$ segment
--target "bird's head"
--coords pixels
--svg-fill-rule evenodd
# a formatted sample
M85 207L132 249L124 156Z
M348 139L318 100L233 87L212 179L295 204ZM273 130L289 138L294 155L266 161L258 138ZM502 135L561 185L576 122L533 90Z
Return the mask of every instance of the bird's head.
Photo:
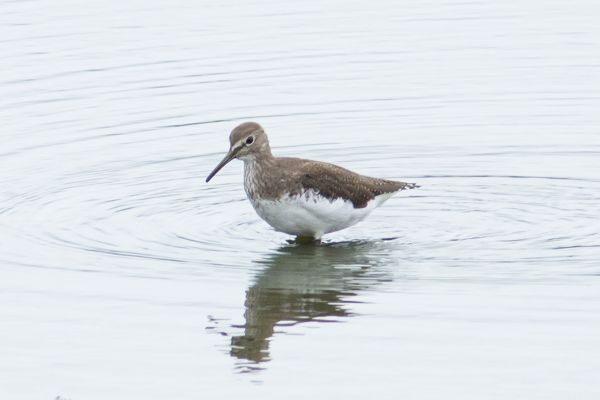
M206 178L207 183L228 163L235 158L240 159L246 162L250 162L255 160L261 156L270 156L271 152L267 136L263 129L258 123L252 122L247 122L239 125L233 129L229 137L230 147L228 152L223 159Z

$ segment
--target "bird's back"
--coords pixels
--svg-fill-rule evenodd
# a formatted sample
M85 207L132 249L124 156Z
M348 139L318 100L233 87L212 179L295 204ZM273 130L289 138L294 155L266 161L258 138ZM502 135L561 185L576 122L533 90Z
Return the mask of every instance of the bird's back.
M290 189L291 195L304 193L311 190L328 199L343 199L351 202L354 208L365 208L369 201L383 194L391 194L401 190L415 188L415 184L375 178L358 174L336 165L318 161L282 157L275 159L275 170L277 175L276 179L270 179L275 184L283 184Z

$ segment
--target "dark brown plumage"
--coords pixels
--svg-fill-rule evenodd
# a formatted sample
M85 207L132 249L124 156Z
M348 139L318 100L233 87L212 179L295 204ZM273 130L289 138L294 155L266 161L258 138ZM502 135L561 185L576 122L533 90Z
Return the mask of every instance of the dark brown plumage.
M292 195L301 194L308 190L312 190L327 198L334 200L338 198L351 201L355 208L364 208L369 201L379 195L417 187L415 184L381 179L364 176L335 165L323 162L285 157L279 158L271 157L263 160L257 161L260 172L263 177L257 184L255 191L259 193L261 198L272 199L277 199L287 191Z

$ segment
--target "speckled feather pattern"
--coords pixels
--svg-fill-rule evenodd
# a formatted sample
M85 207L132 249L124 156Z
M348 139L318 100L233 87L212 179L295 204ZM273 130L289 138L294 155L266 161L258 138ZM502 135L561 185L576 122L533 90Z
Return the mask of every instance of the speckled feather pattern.
M307 191L311 190L332 201L339 198L350 201L355 208L365 208L369 201L383 194L396 192L401 190L415 188L416 184L374 178L361 175L335 165L327 163L296 158L276 158L271 156L260 160L245 161L244 180L246 193L250 199L257 198L275 200L287 194L293 196L302 194Z

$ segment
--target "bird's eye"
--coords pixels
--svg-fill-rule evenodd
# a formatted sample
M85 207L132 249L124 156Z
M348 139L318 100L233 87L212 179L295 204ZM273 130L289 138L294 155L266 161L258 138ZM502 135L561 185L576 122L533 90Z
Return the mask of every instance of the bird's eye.
M253 136L248 136L246 140L245 141L246 144L249 145L253 144L255 139L254 138Z

